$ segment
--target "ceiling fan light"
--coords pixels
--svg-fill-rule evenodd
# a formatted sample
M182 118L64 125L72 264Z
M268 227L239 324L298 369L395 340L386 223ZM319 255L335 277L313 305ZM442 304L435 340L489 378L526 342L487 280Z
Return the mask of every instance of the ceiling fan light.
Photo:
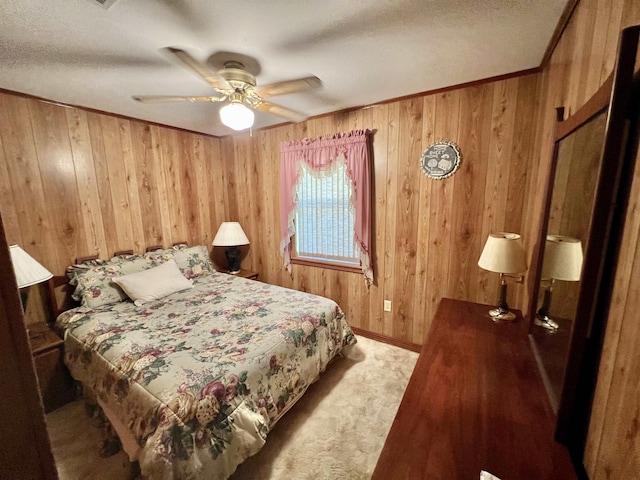
M222 107L219 111L221 122L226 126L237 131L249 128L253 125L255 116L253 111L241 103L237 102L232 102Z

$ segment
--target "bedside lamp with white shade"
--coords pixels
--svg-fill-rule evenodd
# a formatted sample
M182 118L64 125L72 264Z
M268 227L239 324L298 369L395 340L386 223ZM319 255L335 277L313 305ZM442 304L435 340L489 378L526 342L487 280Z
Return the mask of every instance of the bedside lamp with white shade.
M228 273L233 274L237 274L240 270L240 253L237 246L248 245L250 243L239 222L223 222L220 227L212 243L213 247L228 247L225 252L228 264Z
M17 245L10 245L10 253L18 288L21 289L46 281L53 277L53 274ZM27 297L26 293L21 294L23 310L25 309Z
M499 273L501 282L499 303L497 308L490 310L489 314L494 322L504 322L513 321L516 317L514 313L510 311L506 300L507 294L507 285L506 278L513 278L515 283L520 283L524 280L522 275L517 275L527 270L526 256L524 248L519 234L499 232L501 233L491 233L487 240L479 260L478 265L485 270L493 272Z
M546 239L543 264L541 275L542 279L548 279L548 283L544 291L543 304L538 311L535 319L534 324L549 330L549 333L555 333L558 329L559 325L550 316L550 311L553 285L556 280L576 282L580 280L582 268L583 256L581 241L578 239L566 236L556 235L548 235Z

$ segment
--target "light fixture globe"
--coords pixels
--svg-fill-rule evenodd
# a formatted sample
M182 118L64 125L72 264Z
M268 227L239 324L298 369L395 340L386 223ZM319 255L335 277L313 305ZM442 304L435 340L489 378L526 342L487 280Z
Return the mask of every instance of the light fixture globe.
M219 112L222 123L229 128L239 131L249 128L253 125L255 116L253 111L238 101L231 101L230 103L222 107Z

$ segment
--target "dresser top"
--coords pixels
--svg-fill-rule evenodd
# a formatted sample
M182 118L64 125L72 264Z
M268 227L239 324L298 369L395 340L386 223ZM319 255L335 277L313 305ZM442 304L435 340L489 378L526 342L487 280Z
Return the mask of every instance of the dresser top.
M442 299L373 475L373 479L478 479L482 469L504 480L535 479L576 479L566 448L553 440L555 420L528 338L528 328L519 311L513 323L493 323L488 314L490 306L448 299Z

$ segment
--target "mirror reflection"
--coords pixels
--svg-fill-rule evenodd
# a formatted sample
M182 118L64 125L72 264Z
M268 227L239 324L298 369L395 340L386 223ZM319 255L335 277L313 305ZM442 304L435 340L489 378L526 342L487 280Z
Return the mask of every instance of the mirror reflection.
M545 328L551 333L557 333L560 324L551 317L551 301L554 284L556 280L576 282L580 281L583 260L582 243L579 239L560 235L547 235L541 274L541 287L543 291L543 302L534 319L535 325Z
M599 227L590 225L604 140L606 120L605 110L558 143L556 170L551 192L551 202L543 256L543 266L532 335L548 380L552 405L556 410L562 387L563 376L569 348L569 341L576 314L582 267L582 257L591 229Z

